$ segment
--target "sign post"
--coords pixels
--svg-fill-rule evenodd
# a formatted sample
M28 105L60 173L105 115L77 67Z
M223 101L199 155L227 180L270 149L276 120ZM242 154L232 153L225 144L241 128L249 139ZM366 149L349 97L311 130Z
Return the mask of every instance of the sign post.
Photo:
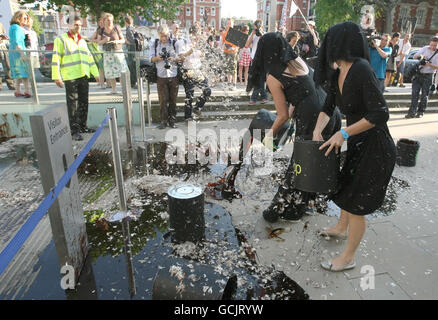
M42 184L46 196L57 183L74 160L70 127L66 104L60 104L29 116L34 144L37 155ZM71 266L74 270L76 285L88 252L88 243L77 174L75 173L49 209L49 217L60 268L64 266Z

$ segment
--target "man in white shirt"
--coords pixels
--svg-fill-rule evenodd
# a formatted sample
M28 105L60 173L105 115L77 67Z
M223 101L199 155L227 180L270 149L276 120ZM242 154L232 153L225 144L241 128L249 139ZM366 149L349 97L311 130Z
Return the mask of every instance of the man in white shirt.
M433 37L430 41L429 45L422 48L414 55L414 59L420 58L420 70L418 74L413 77L412 84L412 99L410 108L405 118L422 118L427 106L429 91L432 84L433 75L438 68L438 37ZM418 102L420 91L421 89L421 96L420 105Z
M172 128L175 128L176 116L176 102L178 93L179 85L177 77L177 61L178 63L177 55L179 54L178 49L173 41L169 38L169 31L167 25L160 25L157 30L160 38L156 39L150 50L150 54L151 62L156 63L157 73L157 88L159 97L161 113L161 125L157 128L162 129L166 128L167 124Z
M410 39L411 35L409 33L405 34L404 39L400 39L398 44L399 46L399 53L395 60L396 61L397 73L395 79L398 80L399 78L399 86L402 87L406 87L403 83L403 77L405 66L405 59L408 54L409 54L411 47Z

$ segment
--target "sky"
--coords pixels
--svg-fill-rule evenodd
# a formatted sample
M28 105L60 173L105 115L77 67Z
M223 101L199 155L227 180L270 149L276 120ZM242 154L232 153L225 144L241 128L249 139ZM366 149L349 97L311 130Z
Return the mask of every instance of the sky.
M238 18L243 17L247 18L251 20L256 20L257 14L257 0L221 0L222 8L221 13L222 19L230 16L232 17L234 16Z

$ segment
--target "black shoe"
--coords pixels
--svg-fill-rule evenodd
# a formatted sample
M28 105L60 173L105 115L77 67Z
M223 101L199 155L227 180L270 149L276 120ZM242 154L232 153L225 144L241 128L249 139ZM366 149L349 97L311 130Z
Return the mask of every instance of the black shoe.
M305 213L306 209L306 205L304 204L300 204L295 206L291 205L285 208L284 212L280 216L282 219L290 221L298 221L302 218Z
M75 141L80 141L84 140L82 135L78 132L74 132L76 133L72 133L72 139Z
M423 113L417 113L415 117L416 118L422 118L423 117Z
M275 209L269 208L264 211L263 212L263 218L268 222L272 223L276 222L279 218L279 214L277 213Z
M409 114L405 115L406 120L407 119L413 118L416 116L408 113Z
M81 128L80 133L95 133L96 131L96 129L85 127L86 128Z
M166 123L162 123L156 128L161 129L165 129L167 127Z
M167 125L171 128L176 128L178 127L174 124L176 123L170 123Z

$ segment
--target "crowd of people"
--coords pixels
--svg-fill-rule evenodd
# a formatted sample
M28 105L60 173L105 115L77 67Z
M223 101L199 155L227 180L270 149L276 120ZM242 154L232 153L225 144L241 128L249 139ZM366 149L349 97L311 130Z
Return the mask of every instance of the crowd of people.
M261 20L256 20L251 26L247 25L234 27L234 19L228 18L225 27L217 33L210 25L203 28L197 23L190 28L188 36L180 33L178 24L173 24L170 31L168 25L161 25L158 29L159 37L151 42L150 49L150 59L157 67L157 86L159 94L161 113L161 122L159 128L175 127L176 109L176 99L178 92L178 83L182 83L185 90L185 121L197 119L201 114L201 110L211 93L210 87L220 81L228 90L236 90L239 85L252 92L249 104L254 105L260 99L262 104L267 102L266 77L260 77L257 83L249 81L249 71L255 57L259 40L264 35L264 28ZM307 62L316 57L320 37L314 29L314 22L310 21L306 32L299 33L295 31L286 35L297 52ZM234 40L227 36L232 27L247 35L245 44L239 47ZM196 106L193 106L195 87L201 88L202 92L201 96L197 98ZM167 55L162 54L165 47Z
M14 14L10 22L9 34L6 35L5 29L2 23L0 23L0 50L4 50L0 53L1 61L5 74L6 82L9 89L14 91L15 97L31 98L28 65L32 65L35 68L39 68L38 47L38 38L36 32L32 29L33 23L33 17L24 10L17 10ZM23 94L21 90L21 83L25 89ZM2 79L0 79L0 91L2 87ZM29 61L33 62L30 64Z

